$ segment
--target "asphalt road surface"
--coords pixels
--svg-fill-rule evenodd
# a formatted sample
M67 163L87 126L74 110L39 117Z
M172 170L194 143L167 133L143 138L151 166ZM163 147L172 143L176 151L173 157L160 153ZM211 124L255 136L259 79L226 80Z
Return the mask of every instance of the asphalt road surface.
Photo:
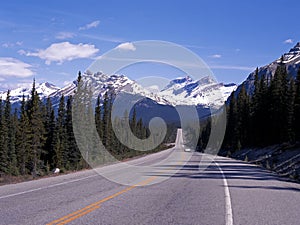
M171 224L190 225L213 224L271 225L299 224L300 218L299 208L300 202L300 185L285 181L273 174L259 167L235 160L219 157L213 157L198 153L185 152L181 142L177 140L175 148L130 161L130 164L136 167L143 167L161 161L157 170L142 170L140 178L136 179L136 183L131 185L124 185L111 181L92 170L16 184L0 186L0 224L32 225L37 224L100 224L109 225L120 224L124 225L143 224L164 225ZM124 168L124 164L115 164L97 169L102 174L114 174L120 177L130 177L131 170ZM172 163L163 161L173 153L177 153ZM128 178L129 183L135 181Z

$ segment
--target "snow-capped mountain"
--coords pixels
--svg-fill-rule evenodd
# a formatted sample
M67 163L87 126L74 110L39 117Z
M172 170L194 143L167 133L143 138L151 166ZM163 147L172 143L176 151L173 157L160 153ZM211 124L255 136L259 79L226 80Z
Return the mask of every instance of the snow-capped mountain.
M233 90L235 90L237 86L234 84L225 85L221 83L217 83L212 79L208 77L205 77L199 80L195 81L189 76L178 78L171 80L167 86L158 92L154 92L142 86L124 75L113 75L109 76L100 72L94 73L88 71L82 75L82 79L86 82L91 84L91 86L95 89L97 94L103 95L108 89L112 89L116 92L114 93L125 92L132 94L137 94L151 99L159 104L166 105L194 105L217 106L224 104L224 102ZM51 97L60 96L63 94L65 96L72 95L76 88L76 82L68 85L61 89L51 94Z
M29 97L31 94L32 87L19 87L19 88L11 90L10 93L11 98L10 96L11 103L16 103L21 101L24 94L25 99L29 98ZM58 91L60 88L50 83L46 82L35 85L37 86L36 87L36 90L41 99L49 96L53 93ZM0 99L1 97L4 101L5 100L7 96L7 92L0 92Z
M194 81L189 76L182 78L178 78L170 82L159 94L163 99L167 99L171 105L195 105L218 106L224 104L224 102L231 93L231 92L235 90L237 86L234 84L225 85L221 83L216 83L212 78L208 77L203 77L202 79Z
M299 42L287 53L285 53L280 57L269 64L258 69L258 73L259 77L261 77L265 75L268 80L272 79L271 78L274 74L278 65L282 63L283 64L285 65L287 70L288 74L294 77L296 77L298 71L300 67L300 42ZM251 93L254 91L254 87L255 71L253 71L244 82L245 87L248 92Z
M177 105L191 105L214 106L219 106L223 104L232 91L236 88L236 84L224 85L221 83L217 83L212 79L208 77L205 77L199 80L195 81L189 76L178 78L171 80L167 86L158 92L154 92L123 75L107 75L100 72L94 73L87 71L82 76L83 81L91 85L95 91L95 97L99 94L103 96L108 89L113 89L115 93L125 92L131 94L138 95L150 99L159 104L164 105L176 106ZM59 88L49 83L42 83L36 87L38 93L42 99L50 96L54 102L55 106L59 99L63 95L66 97L74 94L77 87L77 81L75 81L62 88ZM12 103L20 101L24 93L26 99L30 94L31 88L19 88L11 91L11 99ZM2 99L6 99L6 93L1 93Z

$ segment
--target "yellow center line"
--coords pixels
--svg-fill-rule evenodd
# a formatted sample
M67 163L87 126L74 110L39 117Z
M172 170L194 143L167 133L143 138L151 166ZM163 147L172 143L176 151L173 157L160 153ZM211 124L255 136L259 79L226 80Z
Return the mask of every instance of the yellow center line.
M85 215L101 207L99 206L101 205L96 205L98 206L95 206L91 208L90 209L78 214L77 215L63 221L57 224L58 225L63 225L68 223Z
M134 188L140 186L144 186L148 184L152 181L158 177L154 176L153 176L141 182L120 191L116 193L89 205L83 208L58 219L51 222L46 225L55 225L53 224L62 225L68 223L85 215L99 208L100 208L100 204L105 202L118 196L133 189Z

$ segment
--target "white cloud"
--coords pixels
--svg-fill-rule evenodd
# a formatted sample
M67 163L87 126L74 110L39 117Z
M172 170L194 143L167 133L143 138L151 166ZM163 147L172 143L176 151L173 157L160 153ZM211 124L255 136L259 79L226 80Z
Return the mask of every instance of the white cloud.
M215 54L210 56L212 58L221 58L223 56L219 54Z
M63 84L65 86L72 84L72 82L70 81L64 81Z
M50 65L52 61L53 62L58 62L58 64L62 64L63 62L81 58L89 58L99 51L94 45L86 44L78 43L80 44L72 44L68 42L62 42L60 43L55 43L51 45L47 48L45 49L41 49L36 52L29 52L25 54L28 56L35 56L40 58L44 60L47 65Z
M293 40L292 39L288 39L284 41L284 44L292 44L293 42Z
M92 28L96 28L100 23L100 22L101 21L98 20L94 21L90 23L85 25L86 26L80 27L79 26L79 30L87 30Z
M61 40L73 38L75 35L74 33L70 32L59 32L55 37L56 39L60 39Z
M22 55L26 55L26 51L22 49L18 51L18 54Z
M12 58L0 57L0 76L2 79L8 77L18 77L23 78L31 76L35 74L32 70L32 66L29 64L23 62L14 58Z
M29 80L22 79L22 83L11 83L7 82L3 83L0 84L0 92L2 89L5 93L4 97L5 96L6 98L6 91L8 90L12 90L18 88L31 88L32 86L33 81L32 80L28 81ZM3 99L3 94L2 97Z
M248 71L252 71L255 70L255 67L242 66L228 65L209 65L209 68L214 69L221 69L236 70Z
M117 46L116 49L125 50L131 51L135 51L136 49L136 48L133 44L129 42L124 42L126 43L122 43Z
M20 46L24 43L20 41L18 41L14 43L9 42L5 43L2 44L2 47L7 48L11 48L16 46Z

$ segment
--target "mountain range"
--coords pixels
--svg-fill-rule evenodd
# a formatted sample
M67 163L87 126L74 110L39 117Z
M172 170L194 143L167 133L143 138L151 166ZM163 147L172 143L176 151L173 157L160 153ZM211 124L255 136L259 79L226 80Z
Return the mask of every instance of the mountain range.
M286 66L287 71L290 76L295 77L296 77L298 71L300 67L300 42L299 42L292 48L291 48L289 52L285 53L280 57L272 62L266 65L259 68L258 69L258 77L260 78L263 76L265 76L267 80L271 80L272 77L275 73L276 69L279 64L282 64ZM246 89L250 94L253 93L254 89L255 71L252 71L247 78L243 83ZM241 84L238 88L238 92L241 87Z
M231 92L237 89L237 93L241 87L234 84L230 84L216 83L211 77L204 77L198 80L194 80L188 75L171 80L163 89L154 91L149 88L142 86L135 81L130 79L124 75L107 75L101 72L92 73L91 71L86 71L82 76L84 80L85 80L92 84L99 94L103 96L108 89L112 89L116 92L114 93L125 92L132 94L138 94L162 106L175 106L180 105L199 106L203 108L217 108L226 101ZM298 42L289 52L285 53L280 57L267 65L258 68L258 73L259 77L266 76L266 78L270 80L279 64L282 63L286 66L288 73L291 76L295 77L300 67L300 42ZM73 95L78 83L74 81L69 84L61 88L47 82L36 85L36 89L41 99L52 98L54 105L57 104L59 99L62 95L67 96ZM26 100L30 96L31 88L24 88L20 87L11 91L11 102L15 105L19 103L24 95ZM242 84L244 84L246 89L250 93L252 93L254 89L254 83L255 71L253 71ZM6 92L0 92L0 98L6 99Z
M138 94L151 100L161 105L177 106L178 105L200 105L204 107L217 107L223 104L232 91L238 87L234 84L229 84L225 85L222 83L217 83L212 79L208 77L204 77L201 79L195 81L189 76L182 77L171 80L166 87L159 91L154 91L149 88L141 86L141 85L124 75L107 75L100 72L94 73L87 71L82 76L83 80L92 83L93 87L97 90L97 94L103 95L109 89L113 89L115 93L124 92L132 94ZM77 81L75 81L61 88L60 88L48 82L37 84L36 89L41 99L45 99L49 96L53 101L54 105L57 103L59 98L63 95L66 97L74 94L77 87ZM26 100L30 96L31 88L23 88L21 87L10 91L12 105L13 104L17 104L22 100L23 94ZM6 92L0 92L0 96L2 99L6 99Z

